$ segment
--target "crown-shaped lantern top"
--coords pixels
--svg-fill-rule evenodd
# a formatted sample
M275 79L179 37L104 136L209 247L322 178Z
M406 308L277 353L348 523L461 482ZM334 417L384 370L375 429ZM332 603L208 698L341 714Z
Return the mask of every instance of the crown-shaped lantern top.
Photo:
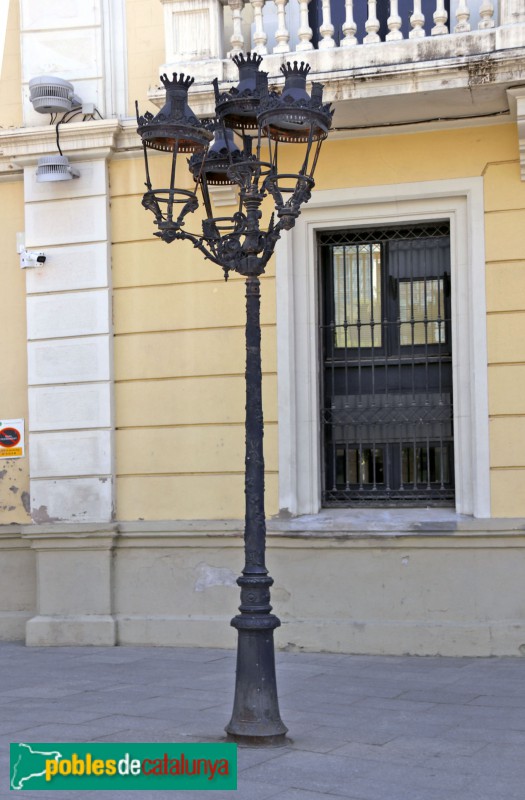
M185 93L186 98L189 89L194 82L194 78L188 75L185 76L184 73L180 73L177 77L177 73L173 73L173 78L171 81L166 74L161 75L160 79L166 90L167 91L174 91L178 90Z
M294 101L302 100L306 102L310 100L306 88L306 80L307 76L310 71L310 65L304 62L299 63L295 60L292 64L289 62L281 66L280 70L285 78L285 84L282 93L283 98L290 98Z
M194 78L182 74L173 73L172 80L165 74L159 77L166 90L166 100L164 105L155 117L148 112L143 116L139 117L137 108L138 133L147 147L163 151L194 152L205 148L213 136L195 115L188 103L188 93L190 86L194 83Z
M307 62L295 62L282 65L280 69L285 78L285 83L281 96L274 92L269 93L260 106L258 122L264 132L277 141L302 142L323 140L327 136L333 114L330 105L322 103L323 84L313 82L311 96L306 89L306 80L311 68Z
M255 53L241 53L231 58L238 68L239 74L239 83L235 90L240 94L247 90L254 91L257 86L257 75L263 57Z
M242 52L235 55L231 58L238 68L240 73L243 66L250 66L254 69L257 70L263 60L262 56L254 52L242 53Z
M268 94L268 74L259 70L263 58L255 53L240 53L232 58L239 71L239 83L227 92L220 94L218 86L218 79L213 80L217 114L227 127L246 130L257 129L257 114L261 101Z
M285 77L285 78L296 75L298 76L300 75L306 78L311 70L311 66L307 62L301 61L300 64L296 61L292 62L286 62L285 64L281 65L280 70Z

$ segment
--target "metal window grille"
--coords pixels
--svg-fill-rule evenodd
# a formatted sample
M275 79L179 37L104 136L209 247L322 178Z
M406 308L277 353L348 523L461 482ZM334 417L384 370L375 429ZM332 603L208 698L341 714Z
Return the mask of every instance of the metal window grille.
M454 505L452 357L450 322L450 239L448 222L380 229L322 232L318 237L321 283L320 341L322 353L322 397L321 424L324 456L323 503L330 506L379 505L390 506Z

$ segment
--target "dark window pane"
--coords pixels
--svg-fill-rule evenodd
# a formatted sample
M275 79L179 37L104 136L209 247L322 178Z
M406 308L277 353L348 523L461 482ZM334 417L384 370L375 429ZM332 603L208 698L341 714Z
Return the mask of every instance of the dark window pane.
M450 479L448 459L448 450L447 446L423 445L416 446L403 446L403 465L402 480L404 484L448 483Z
M366 245L334 247L332 253L333 263L334 311L334 346L338 348L381 347L381 246L377 244Z
M360 448L362 449L338 447L336 453L337 475L336 482L337 486L352 485L378 484L384 482L383 453L382 448Z
M428 279L430 280L400 281L399 286L400 332L400 346L419 345L432 345L445 342L445 324L443 316L444 300L443 279Z

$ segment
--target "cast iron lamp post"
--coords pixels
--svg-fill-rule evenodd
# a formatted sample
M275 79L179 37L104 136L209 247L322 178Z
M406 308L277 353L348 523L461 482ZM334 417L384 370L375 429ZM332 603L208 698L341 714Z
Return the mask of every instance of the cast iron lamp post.
M314 185L313 175L322 143L330 130L332 110L322 102L323 85L313 82L310 96L306 90L307 64L289 63L280 67L286 81L281 95L268 89L267 74L259 70L262 58L255 54L240 55L233 58L239 70L239 85L222 94L215 78L216 118L205 121L198 120L188 105L188 91L194 80L182 74L160 77L166 89L166 103L157 115L137 113L138 129L144 148L147 188L141 204L153 212L158 230L155 235L168 243L178 239L188 239L205 257L223 268L226 280L231 269L246 277L246 345L245 566L237 582L241 589L240 613L230 622L238 631L236 682L233 714L225 730L232 740L255 744L273 744L284 740L287 729L280 718L276 682L273 631L281 622L271 613L270 588L273 583L265 564L265 538L263 428L260 337L260 276L264 271L282 231L292 228ZM210 186L226 184L238 186L238 210L229 217L214 216ZM148 149L172 153L168 189L152 188L148 161ZM295 172L279 172L279 144L289 142L304 147L294 149L299 161ZM192 154L187 163L195 184L194 189L183 189L177 182L178 154ZM186 229L186 216L200 206L196 191L201 190L205 213L201 232L195 234ZM263 202L270 195L275 206L265 227L261 227Z

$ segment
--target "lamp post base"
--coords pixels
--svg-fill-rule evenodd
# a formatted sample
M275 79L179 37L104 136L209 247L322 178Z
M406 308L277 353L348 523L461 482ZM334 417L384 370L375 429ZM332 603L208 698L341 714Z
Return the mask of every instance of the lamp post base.
M274 746L283 744L288 730L280 718L276 681L273 630L280 625L279 619L270 613L262 616L240 614L234 618L231 624L238 629L238 640L235 695L232 717L225 729L229 739L240 744Z

